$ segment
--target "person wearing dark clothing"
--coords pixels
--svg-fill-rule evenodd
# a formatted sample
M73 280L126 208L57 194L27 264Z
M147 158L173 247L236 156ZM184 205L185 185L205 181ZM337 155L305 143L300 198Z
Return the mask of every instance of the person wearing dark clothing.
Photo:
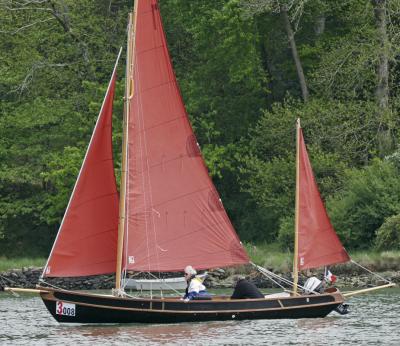
M254 284L250 282L245 279L241 279L237 281L233 294L232 293L231 299L243 299L260 298L264 298L264 296Z

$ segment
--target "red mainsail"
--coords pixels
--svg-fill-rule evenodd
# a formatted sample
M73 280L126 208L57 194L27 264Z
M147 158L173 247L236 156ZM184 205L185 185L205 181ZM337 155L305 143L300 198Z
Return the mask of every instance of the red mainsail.
M82 166L52 250L44 271L43 276L52 277L69 277L102 274L115 272L116 261L119 202L114 172L112 148L112 113L116 76L115 67L105 98Z
M128 172L126 187L126 204L124 254L124 269L149 272L180 271L187 265L191 265L198 269L210 268L248 263L249 259L234 230L209 175L188 119L171 63L157 1L153 0L140 0L137 7L135 41L135 49L130 77L134 82L133 95L130 100L129 111L127 160Z
M328 216L319 192L308 156L303 136L302 130L300 127L299 136L299 207L298 262L298 269L301 270L346 262L350 260L333 227Z

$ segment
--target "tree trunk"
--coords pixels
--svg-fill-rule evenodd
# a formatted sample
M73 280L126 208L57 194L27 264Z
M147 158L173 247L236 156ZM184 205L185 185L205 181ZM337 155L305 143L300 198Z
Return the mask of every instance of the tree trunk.
M389 110L389 65L388 61L389 57L389 43L387 31L387 23L386 0L371 0L374 7L374 16L377 29L379 44L379 60L377 68L377 84L375 93L377 105L381 109L378 115L380 118L380 126L378 132L378 145L380 156L383 157L389 153L390 153L394 146L393 139L391 135L390 126L388 126L388 120L384 120L388 114Z
M389 104L389 80L388 53L388 37L386 27L387 23L386 12L386 0L372 0L372 4L374 5L374 12L377 29L378 33L378 37L380 49L379 62L377 69L377 79L376 96L377 102L380 107L384 109L388 108Z
M315 34L318 36L323 34L325 30L326 20L326 18L324 14L322 14L316 18L316 20L314 28Z
M301 89L303 100L305 103L308 100L309 94L303 70L299 56L294 38L294 34L290 23L286 6L281 6L280 10L283 18L285 29L286 30L290 45L292 54L296 67L298 77Z
M59 3L52 0L47 0L47 3L50 5L51 13L62 27L65 32L69 34L72 38L78 45L82 53L83 58L91 76L94 78L94 73L91 68L89 57L89 52L87 44L78 37L73 31L70 24L70 20L67 14L67 7L63 0ZM61 8L59 10L58 6Z

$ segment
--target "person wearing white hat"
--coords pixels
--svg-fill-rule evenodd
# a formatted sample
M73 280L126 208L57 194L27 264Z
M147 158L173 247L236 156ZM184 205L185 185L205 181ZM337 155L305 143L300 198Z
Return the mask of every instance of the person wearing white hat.
M202 299L212 299L203 284L203 279L197 275L196 269L189 265L184 268L185 278L187 285L185 294L183 298L186 301L193 300L193 299L197 300Z

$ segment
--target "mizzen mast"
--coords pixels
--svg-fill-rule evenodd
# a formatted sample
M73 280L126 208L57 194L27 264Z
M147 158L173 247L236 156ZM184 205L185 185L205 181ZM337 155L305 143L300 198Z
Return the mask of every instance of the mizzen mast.
M299 202L300 190L299 192L300 184L300 158L299 160L300 152L300 120L298 117L296 125L296 186L295 209L295 234L294 247L293 270L293 293L297 295L298 277L298 255L299 249L298 245L299 241Z

